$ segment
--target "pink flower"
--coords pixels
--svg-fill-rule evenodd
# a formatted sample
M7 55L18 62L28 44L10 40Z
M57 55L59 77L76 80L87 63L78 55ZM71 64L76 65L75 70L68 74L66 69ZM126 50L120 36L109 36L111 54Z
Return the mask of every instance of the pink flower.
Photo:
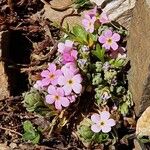
M42 81L41 81L43 86L48 86L51 82L51 84L56 85L57 84L57 80L60 75L62 75L62 73L60 69L56 70L56 65L52 63L51 64L47 64L49 65L48 69L41 72L41 76L43 77Z
M114 119L109 119L110 117L110 113L108 111L104 111L99 114L96 113L91 116L91 119L93 123L91 127L91 130L96 133L99 133L102 129L102 132L107 133L111 131L111 127L115 125L116 124Z
M63 59L63 63L65 64L69 62L75 62L76 61L78 52L76 50L72 50L68 52L64 52L62 55Z
M113 33L111 30L107 29L109 30L105 30L103 34L99 37L99 42L104 45L101 45L106 49L108 50L112 48L113 50L117 50L118 48L118 44L117 43L120 39L120 35L117 33Z
M75 101L77 97L77 95L75 94L71 94L67 96L68 99L71 103L75 102Z
M70 52L73 48L73 42L69 40L66 40L65 43L59 43L58 46L58 51L62 54L65 52Z
M42 81L41 80L37 80L35 84L33 86L34 88L39 90L43 89Z
M71 71L69 70L62 70L63 74L63 75L58 78L58 83L60 86L64 86L62 87L65 92L65 95L70 95L72 91L76 93L76 94L80 94L82 89L82 84L81 86L82 79L80 74L73 75L75 74Z
M69 62L70 63L66 63L66 64L62 66L61 71L64 72L67 70L69 70L74 74L78 73L79 71L79 70L76 65L75 63Z
M55 108L59 110L63 109L62 108L62 105L64 107L68 107L70 103L68 99L67 98L66 96L65 98L64 92L62 88L57 88L51 85L48 87L48 93L49 93L46 97L46 102L49 104L53 104L54 103L55 104Z
M106 13L104 12L102 12L100 16L99 20L101 24L109 23L110 22Z
M84 14L85 18L86 18L87 15L91 17L91 18L97 15L97 6L95 6L94 9L93 9L89 11Z
M82 20L82 23L86 31L90 32L91 33L95 32L94 31L94 24L96 20L96 17L95 16L91 17L88 15L86 15L86 18Z

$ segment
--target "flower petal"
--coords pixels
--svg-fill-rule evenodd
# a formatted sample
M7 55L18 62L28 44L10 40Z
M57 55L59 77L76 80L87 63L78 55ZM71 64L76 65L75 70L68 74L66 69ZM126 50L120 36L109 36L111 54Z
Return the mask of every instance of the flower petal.
M56 95L56 90L54 86L52 85L51 84L48 88L48 93L52 95Z
M64 96L64 92L63 88L57 88L57 92L59 96Z
M62 108L60 100L56 100L55 103L55 108L59 110L63 109Z
M91 118L92 122L97 123L99 123L101 119L99 114L96 113L92 115Z
M102 132L107 133L111 131L111 127L109 126L101 126L102 130Z
M47 95L46 98L45 98L47 103L49 104L53 104L55 100L53 96L51 95Z
M118 48L118 44L115 42L114 41L111 45L111 47L113 50L117 50Z
M63 73L66 79L69 79L73 77L74 75L72 71L68 69L62 68L61 70Z
M114 33L112 37L113 41L119 41L120 39L120 35L118 33Z
M101 127L96 124L94 124L91 126L91 130L96 133L99 133L101 131Z
M56 65L53 63L49 63L48 66L49 64L48 70L51 72L55 72L56 70Z
M82 25L86 28L89 23L89 20L85 19L82 20Z
M72 79L75 83L81 83L82 81L81 75L80 74L76 74Z
M65 107L68 107L70 102L69 101L66 97L61 97L61 101L60 99L61 103L61 105Z
M55 71L55 75L58 76L62 75L62 71L59 69Z
M71 52L71 56L75 58L73 59L77 59L78 52L76 50L72 50Z
M102 35L101 35L98 40L99 40L99 42L103 44L104 43L106 42L106 37Z
M110 116L110 113L108 111L104 111L100 113L100 116L101 120L108 120Z
M43 86L48 86L50 83L51 82L49 78L45 78L41 80L42 87Z
M82 85L78 83L76 83L72 85L72 87L73 91L77 94L80 94L82 90Z
M107 121L107 125L111 126L115 126L116 123L114 119L108 119Z
M73 47L73 43L75 42L68 40L65 41L65 46L71 48Z
M65 44L63 43L59 43L58 46L58 52L63 53L63 52L65 48Z
M57 85L58 83L57 79L53 79L51 82L52 85Z
M106 43L102 45L106 50L109 50L110 49L110 45Z
M58 84L61 85L65 85L67 81L65 77L64 76L60 76L58 79Z
M107 38L108 38L112 37L112 33L113 34L111 30L107 29L109 30L105 30L104 32L104 36Z
M72 91L72 90L71 86L65 85L64 87L63 85L64 92L65 90L65 95L70 95Z
M50 73L48 70L44 70L41 72L41 76L44 77L48 77Z

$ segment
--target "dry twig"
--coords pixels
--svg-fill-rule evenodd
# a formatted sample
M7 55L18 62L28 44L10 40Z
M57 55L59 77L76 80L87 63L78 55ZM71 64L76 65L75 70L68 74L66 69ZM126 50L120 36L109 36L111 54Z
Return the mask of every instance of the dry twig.
M11 129L5 128L0 126L0 129L11 132L20 136L22 136L22 134L18 132Z

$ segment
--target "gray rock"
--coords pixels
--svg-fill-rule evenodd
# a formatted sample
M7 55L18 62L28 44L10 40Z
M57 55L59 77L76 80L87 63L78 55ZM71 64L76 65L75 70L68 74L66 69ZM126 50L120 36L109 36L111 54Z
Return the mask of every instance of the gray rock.
M123 26L127 28L129 27L131 18L132 16L132 12L135 5L136 0L111 0L113 1L107 0L108 2L104 8L104 12L105 10L109 16L110 19L118 22Z
M133 95L133 99L135 103L135 110L137 115L140 115L149 105L150 107L150 0L138 0L136 4L135 8L133 12L133 17L130 28L130 35L128 41L128 56L130 60L131 66L131 68L129 74L129 87Z

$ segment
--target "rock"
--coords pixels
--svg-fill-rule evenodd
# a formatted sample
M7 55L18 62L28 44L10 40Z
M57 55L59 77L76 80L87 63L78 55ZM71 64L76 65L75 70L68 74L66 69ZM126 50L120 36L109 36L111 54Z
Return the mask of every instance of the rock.
M108 1L108 2L104 8L104 11L107 12L108 16L109 16L110 20L113 20L118 22L123 26L127 28L129 27L131 18L132 16L132 12L135 5L136 0L116 0L110 1L106 0L104 1Z
M0 150L10 150L10 148L6 145L8 144L0 144Z
M98 1L98 5L102 6L104 10L109 16L110 19L118 22L123 26L126 28L128 28L130 23L130 20L132 15L132 11L135 5L135 1L137 0L112 0L114 1L106 0L102 0L101 2L98 0L91 0L92 2L95 1L95 2ZM44 8L44 13L43 15L44 17L49 19L54 22L60 23L63 17L71 13L73 9L72 7L75 6L73 5L67 9L63 11L59 11L52 9L50 5L46 2L44 0L40 0L45 3ZM71 0L52 0L50 4L55 7L58 8L64 8L70 5L71 4ZM66 23L69 23L70 27L71 26L75 24L81 24L81 20L82 20L80 16L72 16L65 18L64 24L62 25L66 25Z
M50 4L52 5L50 5L47 3L45 3L44 8L44 12L43 16L46 18L47 18L53 22L55 22L59 24L64 16L68 15L69 14L73 11L73 8L71 6L72 1L70 0L52 0ZM68 24L69 22L70 27L71 26L74 24L80 24L81 22L81 18L78 16L70 16L66 18L65 17L63 25L65 26L67 22ZM59 11L55 8L63 9L60 11ZM53 8L50 7L52 6Z
M131 68L130 70L128 80L129 78L129 88L131 91L133 95L133 99L135 103L135 111L137 115L141 114L150 104L150 20L150 0L138 0L136 4L135 8L133 12L133 17L130 28L130 34L127 45L128 49L128 56L131 64Z
M141 146L137 140L134 140L134 149L132 150L142 150Z
M6 74L5 75L5 71L4 62L2 61L0 61L0 86L1 84L0 91L0 99L3 99L10 96L10 94L8 90L8 78ZM5 49L2 49L5 47L6 48L6 46L7 42L8 42L6 37L8 36L5 37L5 32L1 32L0 35L0 57L2 57L3 53L3 52Z

